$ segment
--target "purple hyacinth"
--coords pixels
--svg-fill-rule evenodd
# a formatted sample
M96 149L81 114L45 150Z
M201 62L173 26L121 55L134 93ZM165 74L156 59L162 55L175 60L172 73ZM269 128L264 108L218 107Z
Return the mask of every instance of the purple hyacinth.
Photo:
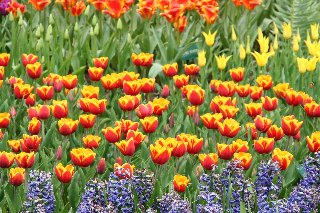
M133 175L132 179L132 183L135 190L137 194L139 200L139 204L145 206L146 204L149 200L153 192L154 184L154 175L153 173L149 174L148 173L146 170L136 170Z
M112 212L112 207L108 207L106 204L106 200L105 191L107 187L107 186L106 182L101 180L95 179L91 180L89 180L86 184L85 189L81 197L81 201L78 208L77 213L85 213L89 212L94 213L101 213Z
M116 210L114 212L130 213L133 212L133 208L134 204L132 189L132 180L130 179L122 179L118 178L113 172L111 173L110 173L107 190L108 200L110 205L114 206Z
M47 173L43 171L33 170L31 170L29 176L30 177L28 183L27 191L26 200L23 204L22 208L25 213L34 212L36 213L45 212L49 213L54 212L55 208L55 199L53 190L53 186L51 182L51 173Z
M0 0L0 15L3 15L4 16L8 14L8 11L6 10L9 6L10 2L10 0Z
M173 192L163 195L161 199L158 200L158 207L160 211L160 213L189 213L193 212L191 210L189 201L181 199L177 192L173 191Z

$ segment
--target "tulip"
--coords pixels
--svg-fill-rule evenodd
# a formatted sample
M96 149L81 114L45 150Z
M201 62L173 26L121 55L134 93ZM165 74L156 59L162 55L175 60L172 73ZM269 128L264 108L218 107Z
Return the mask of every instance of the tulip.
M62 158L62 151L63 151L61 146L60 145L57 149L55 156L56 154L56 160L61 160Z
M140 121L142 125L143 129L145 133L151 133L155 132L158 126L158 117L154 116L150 116L148 117L143 118L145 119L140 119Z
M167 64L163 66L162 65L162 70L165 75L169 77L173 77L173 76L177 75L178 71L178 64L176 63L172 63L174 64Z
M31 168L34 164L35 157L34 152L27 153L25 152L21 152L15 156L16 163L17 163L19 167L26 168Z
M249 135L249 130L250 128L250 132L252 140L256 139L258 135L256 127L254 123L247 123L246 126L246 137L250 136Z
M209 46L213 46L215 41L215 36L216 38L217 31L216 31L213 33L211 33L210 29L208 34L204 32L202 32L203 37L204 35L206 45Z
M244 141L240 139L236 139L238 140L232 142L233 151L234 153L243 152L248 152L249 150L249 146L247 141Z
M178 192L183 192L185 191L187 186L190 181L186 176L181 175L177 174L178 175L175 175L173 180L174 190Z
M206 53L203 49L202 51L198 51L198 64L200 67L204 67L206 64L206 55L205 57Z
M242 81L244 77L244 69L243 67L239 67L239 68L230 69L230 75L233 80L233 81L238 82Z
M137 5L139 9L137 9L138 13L143 17L141 18L147 19L151 19L151 18L156 12L156 2L153 0L145 0L143 1L139 1L139 3Z
M14 93L16 98L19 99L26 98L30 95L33 90L33 86L28 85L30 84L17 83L15 84L14 85Z
M285 91L284 96L285 99L288 105L296 106L302 104L304 100L303 95L303 93L301 92L296 92L296 91L292 89L289 89Z
M170 158L171 156L172 148L166 147L164 147L158 144L155 145L151 144L150 147L150 154L153 162L157 164L162 165L166 163Z
M42 141L42 138L37 135L33 135L31 136L24 134L23 133L23 137L20 141L22 151L26 152L27 153L33 152L37 152Z
M10 184L14 186L20 186L25 180L25 169L23 168L19 168L19 167L17 168L12 168L10 169L9 178Z
M224 136L231 138L235 137L238 133L240 129L240 127L239 123L235 120L231 118L227 118L221 123L220 121L218 124L218 129L221 135Z
M250 94L249 93L250 84L245 84L247 85L237 85L235 86L235 90L239 96L240 97L246 97Z
M312 24L311 26L310 24L311 32L311 36L313 40L318 40L319 38L319 24Z
M106 69L108 65L109 59L108 57L101 57L97 58L94 58L93 61L95 67L104 69L104 70Z
M175 144L171 153L172 156L177 157L181 157L187 152L188 142L175 140Z
M226 160L227 160L231 159L234 153L233 149L233 145L231 144L223 144L217 143L216 146L217 146L218 154L219 158Z
M64 167L60 162L57 166L55 166L55 173L59 181L63 183L69 183L72 179L75 172L74 170L74 166L71 164L69 164Z
M292 28L290 23L284 23L282 24L283 32L283 37L286 39L290 39L292 36Z
M312 72L315 70L317 65L318 59L317 57L314 57L312 58L307 61L306 68L307 71Z
M40 62L35 62L34 64L30 64L26 65L26 69L28 76L32 78L32 79L36 79L40 77L42 73L42 64L41 66Z
M8 144L12 151L16 153L20 152L20 140L8 140Z
M245 104L246 111L249 116L253 118L257 117L256 116L261 114L262 110L262 103L248 103L250 104Z
M127 141L131 139L132 138L134 142L134 144L136 148L142 143L146 136L142 134L142 133L137 130L129 130L126 135L126 139Z
M237 115L236 114L239 110L240 109L233 106L223 105L220 106L220 111L222 114L224 119L227 118L233 118Z
M115 163L114 166L114 171L115 175L121 179L127 179L131 178L134 171L134 166L127 163L120 165L117 163Z
M147 67L152 65L153 61L153 59L154 55L150 53L140 53L138 54L132 53L131 57L132 61L135 66L143 66Z
M180 89L182 87L188 85L189 81L189 76L187 75L181 74L183 75L177 75L173 76L173 79L176 87Z
M8 82L12 87L13 88L15 84L22 84L25 82L20 78L16 78L18 77L11 76L8 80Z
M2 113L0 113L0 128L7 128L9 126L10 122L10 114L6 112Z
M287 168L290 164L293 158L293 156L290 152L286 151L283 151L276 147L272 153L272 161L274 162L278 162L279 166L280 166L281 170L286 170Z
M307 136L306 140L308 147L311 153L312 152L319 152L320 150L320 132L318 131L313 133L312 132L311 137Z
M281 126L285 135L289 136L293 136L297 135L301 128L302 127L303 121L299 122L293 115L289 116L286 116L282 118L282 121Z
M254 120L255 125L257 129L258 130L264 133L267 132L270 127L272 123L272 120L261 116L259 114Z
M0 151L0 168L7 168L11 167L14 161L15 157L15 155L13 153L9 152L2 151L1 153Z
M78 79L76 75L66 75L68 76L63 76L62 78L63 80L63 84L65 88L70 90L76 87L78 82Z
M137 104L139 104L139 100L138 98L137 100L135 96L128 95L126 95L118 99L118 103L120 107L123 111L130 111L134 110L137 106ZM136 101L138 100L138 102Z
M284 135L283 131L281 127L277 127L276 125L273 125L268 129L267 134L269 138L274 138L275 141L277 141L282 139Z
M158 99L153 99L153 101L151 103L153 107L153 112L154 114L159 116L162 115L163 112L167 110L170 103L170 101L166 99L162 98L156 98Z
M189 75L193 76L198 74L200 70L200 67L198 65L194 64L189 64L191 65L184 64L184 68L186 75L191 76Z
M220 106L225 105L232 106L236 106L236 99L231 99L231 97L217 96L215 96L212 100L210 104L210 108L212 112L217 113L221 112L220 111Z
M261 75L257 77L256 81L259 87L263 87L264 90L268 90L272 87L273 83L272 78L270 75Z
M199 156L200 162L204 169L208 170L212 170L215 165L217 165L218 161L218 155L214 153L211 153L207 154L199 154Z
M0 80L3 80L5 73L5 71L4 66L0 66Z
M276 97L272 98L268 97L270 96L266 96L261 98L262 102L263 108L268 111L272 111L276 109L278 105L278 99Z
M108 0L109 1L105 1L105 10L101 11L104 13L110 16L115 19L119 19L122 15L124 13L129 9L131 5L134 1L126 1L122 0L118 2L118 1L116 2Z
M250 153L240 152L238 153L234 153L234 160L236 161L240 161L240 165L244 170L248 170L251 165L252 161L252 155Z
M217 92L218 92L220 96L230 97L234 95L235 91L235 86L237 86L233 83L235 82L230 81L228 82L223 82L218 85Z
M41 125L41 122L35 117L34 116L31 120L30 122L29 120L28 128L28 132L29 130L30 134L35 135L39 134Z
M280 98L285 96L286 91L290 89L290 85L287 83L281 83L277 84L277 85L273 87L273 90L277 97Z
M136 81L124 81L123 84L123 90L126 95L138 95L141 90L142 86L141 82L138 80L134 80Z
M223 117L222 113L217 113L213 114L209 113L207 113L201 116L200 117L202 121L206 127L206 128L211 129L218 129L218 122L222 122L223 118Z
M33 6L35 10L40 11L44 10L51 2L51 0L29 0L28 2Z
M99 80L101 81L104 88L104 89L108 90L112 90L117 88L122 87L122 82L121 78L122 79L121 75L120 75L117 73L113 73L109 74L105 76L104 76Z
M92 81L100 81L100 80L103 75L104 69L99 67L89 67L88 71L89 77Z
M50 100L53 98L54 94L54 90L53 86L44 86L36 88L37 93L41 100L45 101Z
M93 148L96 149L99 145L101 141L101 138L98 136L92 135L88 135L84 137L82 137L82 139L83 143L86 148L93 149Z
M140 119L142 119L146 117L151 116L153 113L153 108L151 103L146 103L148 104L141 104L137 107L135 111L137 115Z
M271 52L265 53L259 53L255 51L254 53L251 53L254 57L258 66L260 67L264 67L267 63L270 56L271 58L272 54Z
M231 25L231 31L232 31L231 35L231 39L232 41L236 41L237 40L237 36L235 30L234 31L234 27L235 26Z
M22 54L22 63L25 68L28 64L33 64L37 62L38 60L38 56L31 54Z
M138 122L134 122L131 120L126 120L122 119L120 123L122 128L122 132L124 133L125 137L126 135L129 130L133 130L136 131L138 129L139 125L139 123Z
M304 106L304 110L309 117L320 117L320 105L318 104L314 101L310 102L312 103L306 103Z
M81 93L83 98L94 98L98 99L99 93L99 87L95 87L91 85L87 86L83 86L82 91L81 89Z
M297 36L294 36L293 39L292 49L294 52L298 52L299 50L299 41Z
M128 139L130 140L123 140L119 142L116 142L115 144L121 153L126 156L132 156L134 154L135 150L135 144L133 138Z
M142 86L141 88L141 92L146 93L152 93L155 89L155 79L151 78L144 78L140 80Z
M257 41L258 41L260 48L260 53L267 53L269 49L269 37L264 37L262 33L262 31L260 37L259 35Z
M83 115L79 115L79 121L83 127L83 128L87 129L92 128L94 124L96 119L96 115L90 114L81 114Z
M74 164L81 167L87 167L91 165L95 159L96 153L90 149L86 148L75 148L70 151L70 156L73 163Z
M117 125L115 128L109 127L108 127L104 129L102 129L102 131L106 139L109 143L114 143L119 141L121 136L121 132L122 128L121 125Z
M34 106L36 101L36 97L35 94L30 93L26 99L25 97L25 103L28 107L33 106Z
M71 14L74 16L79 16L86 10L86 6L84 2L82 1L78 2L77 2L72 6L71 10Z
M232 57L231 56L227 56L227 58L224 54L219 56L215 55L215 57L217 64L218 68L220 71L224 70L227 65L228 60Z
M203 104L204 100L205 92L205 90L200 87L199 87L192 89L188 90L187 94L187 98L189 102L193 105L198 106L202 104Z
M267 138L259 137L259 139L258 140L254 140L254 149L260 154L267 154L271 152L273 150L274 146L274 139L272 138Z
M106 170L106 163L105 158L101 158L98 163L97 166L97 173L100 174L104 174Z
M218 14L219 10L218 4L214 4L217 2L214 2L210 4L205 4L200 8L199 13L204 19L208 24L213 24L216 20L218 18Z
M67 100L63 100L59 101L53 100L53 103L52 108L51 106L53 116L58 119L65 118L68 116L68 105Z
M6 53L0 53L0 66L2 66L4 67L8 66L10 59L10 54Z
M161 92L160 95L162 98L167 98L170 94L170 90L168 86L168 85L165 84L163 87Z
M88 107L91 114L99 115L103 113L106 109L107 100L105 99L97 100L99 99L92 98L94 99L90 99Z
M70 119L71 118L62 118L58 121L58 125L60 134L64 135L65 136L70 135L76 131L77 130L79 121Z
M261 98L263 91L263 87L251 86L249 88L249 92L251 99L253 99L255 101L259 100Z

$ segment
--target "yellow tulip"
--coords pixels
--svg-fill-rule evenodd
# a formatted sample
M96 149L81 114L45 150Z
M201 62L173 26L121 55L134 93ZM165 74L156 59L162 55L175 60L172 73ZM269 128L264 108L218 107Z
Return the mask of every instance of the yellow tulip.
M275 50L277 50L279 46L278 45L278 39L277 34L274 39L273 48Z
M292 48L294 52L297 52L299 49L299 44L298 37L296 36L294 36L293 41L293 47Z
M234 28L233 24L231 27L232 33L231 37L232 41L236 41L237 40L237 36L234 29Z
M312 57L314 58L309 59L307 65L307 71L311 72L315 70L316 68L316 67L318 60L316 57Z
M300 30L298 28L298 30L295 36L296 36L299 43L301 42Z
M305 73L307 68L308 60L304 58L299 58L298 56L297 61L298 69L301 74Z
M283 32L283 37L286 39L290 39L292 36L292 28L290 23L284 23L282 24Z
M307 38L305 42L307 43L311 43L311 38L308 30L307 32L307 37L306 35Z
M260 48L260 53L267 53L269 49L269 37L264 37L262 34L259 39L258 37L258 40L257 40L259 44Z
M318 40L319 38L319 32L318 34L319 28L319 24L313 24L309 27L311 27L311 36L313 40Z
M242 44L241 44L239 48L239 51L240 59L243 60L246 58L246 52Z
M269 53L259 53L255 51L254 53L251 53L254 57L258 65L258 66L263 67L267 64L269 57L272 56L272 53L268 52Z
M215 39L217 32L216 30L214 33L211 33L210 29L208 34L204 32L202 32L203 35L205 39L205 43L209 46L210 46L214 45Z
M274 35L276 35L277 36L279 32L278 28L275 22L273 22Z
M204 51L199 51L198 54L198 64L200 67L204 67L206 64L206 55L205 57L206 52Z
M217 64L219 70L221 70L225 69L226 66L228 61L231 57L232 56L227 56L227 58L224 54L219 56L215 55L215 56Z
M315 57L320 57L320 42L316 42L318 41L311 42L305 41L306 44L308 49L309 54Z

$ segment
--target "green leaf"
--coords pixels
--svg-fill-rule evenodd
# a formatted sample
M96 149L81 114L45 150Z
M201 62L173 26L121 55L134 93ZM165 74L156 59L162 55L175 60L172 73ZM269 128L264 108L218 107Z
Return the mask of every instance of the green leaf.
M158 63L153 63L152 67L150 68L148 76L150 77L148 78L155 78L158 74L162 72L162 65Z
M78 205L78 203L80 199L79 193L80 194L79 184L78 182L79 176L78 172L76 172L69 186L68 191L68 196L70 201L70 205L74 208L76 208Z
M54 121L51 125L43 140L43 142L41 144L40 150L43 147L47 147L49 145L49 141L52 141L54 130L55 130L57 125L57 121ZM43 126L43 123L42 124Z

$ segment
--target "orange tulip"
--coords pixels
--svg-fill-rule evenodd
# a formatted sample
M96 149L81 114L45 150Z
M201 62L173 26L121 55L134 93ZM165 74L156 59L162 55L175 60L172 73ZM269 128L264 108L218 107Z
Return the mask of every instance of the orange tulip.
M2 113L0 113L0 128L7 128L9 126L10 122L10 114L6 112Z
M27 153L25 152L21 152L15 156L16 163L17 163L19 167L26 168L31 168L34 164L35 157L34 152Z
M33 90L33 86L28 85L30 84L16 83L18 84L14 84L14 93L16 98L19 99L26 98L30 95Z
M175 175L173 180L174 190L178 192L183 192L185 191L187 186L190 181L186 176L181 175L177 174L179 175Z
M206 128L211 129L218 129L218 122L222 122L223 118L223 117L222 113L217 113L213 114L209 113L207 113L201 116L200 117L202 121L206 127Z
M306 103L304 106L304 110L309 117L320 117L320 105L318 104L314 101L310 102L312 103Z
M10 184L14 186L20 186L25 180L25 169L23 168L12 168L10 169L9 178Z
M173 77L173 76L177 75L178 71L178 64L176 63L172 63L174 64L167 64L163 66L162 65L162 70L165 75L169 77Z
M58 119L65 118L67 117L68 113L68 105L67 100L63 100L59 101L53 100L53 104L51 108L53 116Z
M166 99L162 98L156 98L158 99L153 99L153 101L151 103L153 107L153 112L154 114L160 116L158 115L162 115L163 112L167 110L170 103L170 101Z
M248 103L250 104L245 104L246 111L249 116L253 118L257 117L256 116L261 114L262 110L262 103Z
M89 107L89 106L91 99L89 98L79 98L78 103L78 105L81 107L79 108L85 112L90 112Z
M259 114L254 120L255 125L257 129L258 130L264 133L267 132L270 127L272 123L272 120L261 116Z
M311 137L307 136L306 140L308 147L311 153L312 152L319 152L320 150L320 132L318 131L313 133L312 132Z
M123 111L131 111L135 109L140 103L139 97L138 99L136 96L126 95L118 99L118 103L120 107Z
M225 105L221 105L220 107L220 111L222 114L224 119L227 118L233 118L237 115L236 114L239 110L239 108L237 108L234 106Z
M47 7L51 2L51 0L29 0L28 3L32 4L35 10L40 11L45 9L45 7Z
M13 153L9 152L2 151L1 153L0 151L0 168L7 168L11 167L14 161L15 157L15 155Z
M117 88L122 87L122 76L117 73L113 73L109 74L106 74L108 75L104 76L100 79L104 88L108 90L112 90Z
M187 91L187 98L189 102L193 105L198 106L202 104L203 104L205 95L205 90L198 86L198 87L193 88Z
M82 90L81 91L82 97L85 98L95 98L97 99L99 95L99 87L95 87L91 85L87 86L83 86Z
M134 140L135 139L131 138L128 140L123 140L119 142L116 142L115 144L121 153L126 156L132 156L134 154L135 150L135 145Z
M218 129L221 135L224 136L231 138L235 137L238 133L240 129L240 127L239 123L235 120L231 118L227 118L221 123L222 122L218 122Z
M281 83L277 84L277 85L273 87L273 90L277 97L279 98L284 97L285 93L289 88L290 90L290 86L289 83Z
M158 117L154 116L150 116L148 117L143 118L145 119L140 119L140 121L142 125L143 131L146 133L151 133L155 132L158 126Z
M252 155L250 153L240 152L238 153L234 153L234 160L239 161L240 161L240 165L244 170L248 170L251 165L252 161Z
M141 92L146 93L152 93L155 89L155 79L151 78L144 78L140 80L142 86L141 88Z
M106 109L107 100L105 99L97 100L99 99L92 98L94 99L90 99L89 104L89 109L90 113L97 115L99 115L103 113Z
M104 70L106 69L108 65L109 59L108 57L101 57L97 58L94 58L93 61L95 67L104 69Z
M251 99L253 99L255 101L259 100L261 98L263 91L263 87L251 86L249 88L249 92Z
M289 116L286 116L282 118L282 121L281 126L283 131L285 135L289 136L293 136L297 135L301 128L303 123L303 121L299 122L293 115Z
M123 90L125 94L130 95L138 95L140 93L142 86L142 84L140 80L137 80L133 81L123 81Z
M141 104L137 107L135 111L137 115L140 119L142 119L146 117L151 116L153 113L153 108L151 103L146 103L148 104Z
M267 154L271 152L273 150L274 146L274 139L272 138L267 138L259 137L259 139L258 140L254 140L254 149L260 154Z
M92 81L100 81L100 80L103 75L104 69L99 67L89 67L88 71L89 77Z
M72 164L68 164L68 165L64 167L61 162L56 166L55 167L55 173L59 181L63 183L69 183L72 179L75 172L74 170L74 166Z
M96 149L99 145L101 141L101 138L98 136L92 135L88 135L84 137L82 137L82 139L83 143L86 148L93 149L93 148Z
M53 98L54 94L54 90L53 86L44 86L36 88L37 93L41 100L42 99L44 101L51 100Z
M233 149L233 145L231 144L223 144L217 143L216 146L217 146L218 154L219 158L226 160L227 160L231 159L234 153Z
M218 155L214 153L210 153L208 154L199 154L199 156L200 162L204 169L208 170L212 170L215 164L216 166L218 162Z
M153 59L154 55L150 53L140 53L138 54L132 53L131 57L132 61L135 66L151 66L153 62Z
M70 135L73 133L77 130L79 121L77 120L73 120L69 118L62 118L58 121L58 125L60 134L65 135L63 136Z
M236 139L238 140L232 142L233 152L237 153L240 152L248 152L249 150L249 146L247 141L244 141L240 139Z
M20 140L8 140L8 144L12 151L16 153L20 152Z
M236 85L235 89L237 93L239 96L240 97L246 97L250 94L249 93L250 84L245 84L247 85Z
M155 145L151 144L150 147L150 154L153 162L157 164L162 165L166 163L170 158L171 156L172 148L162 146L158 144Z
M263 106L264 109L268 111L272 111L276 109L278 105L278 99L276 97L272 98L271 98L267 96L261 98Z
M199 14L203 17L208 24L213 24L216 20L218 18L219 8L217 2L211 2L210 4L206 4L201 6L198 10Z
M198 114L199 110L197 106L188 106L187 109L187 115L190 117L196 118L194 117L199 115Z
M7 66L8 66L10 59L10 54L6 53L0 53L0 66L6 67ZM10 12L9 9L8 11Z
M236 106L236 99L231 99L231 97L217 96L215 96L212 100L210 104L210 108L212 112L217 113L221 112L220 111L220 106L225 105L232 106Z
M85 3L82 1L78 1L72 6L71 10L71 14L74 16L79 16L85 11L86 7Z
M273 85L273 83L271 75L261 75L257 77L256 81L259 87L263 87L263 90L269 90Z
M230 69L230 75L233 80L233 81L237 82L241 82L243 80L244 76L244 71L245 71L243 67L239 67L239 68Z
M186 75L188 75L189 77L189 75L193 76L198 74L200 70L200 67L198 65L194 64L189 64L191 65L184 64L184 68Z
M182 87L188 85L189 81L189 76L187 75L181 74L183 75L177 75L173 76L173 79L176 87L180 89Z
M32 79L36 79L40 77L42 73L42 64L41 66L40 62L36 62L33 64L28 64L26 65L26 69L28 76L32 78Z
M279 166L280 166L281 170L286 170L287 168L290 164L293 158L293 156L290 152L286 151L283 151L276 147L272 153L272 161L274 162L278 162Z
M203 138L197 138L197 136L183 133L180 133L182 134L176 136L177 140L179 141L183 141L188 143L187 145L187 149L188 153L193 154L197 154L201 151L203 144Z
M261 1L259 0L245 0L243 1L242 1L244 5L247 10L252 10L257 6L261 4Z
M66 75L68 76L64 76L62 77L63 81L63 85L65 88L70 90L76 87L78 82L78 80L77 75Z
M92 128L94 124L96 119L96 115L90 114L83 114L79 115L79 121L83 127L83 128L88 129L88 128Z
M73 163L74 164L81 167L87 167L91 165L94 161L95 159L96 153L90 149L86 148L75 148L70 151L70 156Z
M23 134L23 138L21 139L20 140L21 147L22 151L29 153L32 151L33 152L37 152L42 141L42 137L37 136L39 135L34 135L30 136L26 134Z
M26 99L25 97L25 104L29 107L30 106L34 106L36 101L36 98L35 94L30 93Z
M130 163L126 163L121 165L117 163L115 163L114 166L114 171L115 175L121 179L126 179L131 178L134 171L135 166L128 164Z
M151 19L151 18L156 12L156 1L152 0L142 0L137 4L138 8L137 10L140 15L145 19Z
M185 16L181 16L177 21L172 24L174 24L174 28L181 33L185 30L187 22L187 17Z
M123 83L123 81L134 81L138 79L140 75L139 73L124 71L118 74L120 75L122 80L121 81L121 86Z
M102 131L106 139L109 143L114 143L119 141L121 137L121 132L122 128L121 125L117 125L115 128L109 127L108 127L104 129L102 129Z
M134 1L127 0L106 0L105 3L105 7L106 9L102 12L112 17L113 18L117 19L121 17L126 11L128 11L131 5Z
M284 135L283 131L281 127L277 127L276 125L273 125L268 129L267 134L269 138L274 138L275 141L277 141L282 139Z
M28 131L31 133L29 134L35 135L39 134L41 126L41 122L35 117L33 117L29 122L28 127Z
M133 130L136 131L138 129L139 125L139 123L138 122L134 122L131 120L126 120L122 119L120 123L122 127L122 132L124 133L125 137L126 135L129 130Z
M134 142L136 148L142 143L146 136L142 134L142 133L137 130L129 130L126 135L126 139L127 141L132 138Z
M304 98L304 94L302 92L298 92L292 89L286 89L284 93L284 97L288 105L297 106L303 104Z
M232 81L227 81L229 82L222 82L218 85L217 92L218 92L220 96L230 97L234 95L235 91L235 88L236 84Z
M26 5L24 4L20 4L19 2L15 1L11 1L11 2L8 6L6 10L10 13L16 18L18 14L18 10L20 13L20 14L24 14L26 11ZM0 56L0 66L1 64L1 54Z
M33 54L22 54L22 63L25 68L28 64L33 64L37 62L38 60L38 56L37 56Z

